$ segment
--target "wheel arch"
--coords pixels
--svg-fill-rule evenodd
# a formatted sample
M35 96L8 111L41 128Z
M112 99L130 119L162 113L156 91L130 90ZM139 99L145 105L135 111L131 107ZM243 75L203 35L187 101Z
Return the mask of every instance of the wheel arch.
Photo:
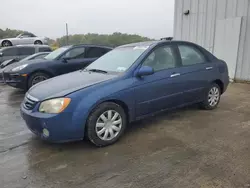
M12 46L13 44L10 40L6 39L4 39L3 41L2 39L1 45L2 47L4 42L9 42Z
M43 44L43 41L39 39L37 39L34 41L34 45L36 42L41 42L39 43Z
M122 107L126 115L127 122L131 122L130 121L131 116L130 118L130 112L127 104L123 101L119 99L106 99L108 100L104 100L94 105L91 109L88 115L88 116L100 105L104 103L105 103L109 102L114 103Z
M37 73L43 73L48 75L49 76L51 77L49 78L54 77L54 74L50 71L42 69L37 69L39 70L36 70L33 72L29 74L28 73L26 86L28 89L29 80L31 76Z
M223 82L219 79L214 80L212 83L216 83L220 88L221 92L221 95L224 91L224 86Z

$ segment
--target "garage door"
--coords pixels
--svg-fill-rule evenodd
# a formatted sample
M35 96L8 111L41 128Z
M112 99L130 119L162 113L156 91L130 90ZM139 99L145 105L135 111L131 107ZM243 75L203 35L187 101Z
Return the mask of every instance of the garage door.
M236 68L238 51L239 42L241 26L241 17L238 17L234 18L221 20L217 20L216 25L215 39L214 48L214 54L219 58L227 62L228 67L229 71L229 75L230 79L234 79L235 77Z

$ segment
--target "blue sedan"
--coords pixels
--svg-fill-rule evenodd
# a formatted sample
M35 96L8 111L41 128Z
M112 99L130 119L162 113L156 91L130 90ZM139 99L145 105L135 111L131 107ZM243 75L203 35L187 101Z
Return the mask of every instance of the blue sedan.
M196 103L199 103L202 108L209 110L216 108L219 103L221 94L223 94L227 88L229 81L227 64L223 61L218 59L206 50L199 46L193 43L180 41L161 40L147 42L130 44L118 47L103 56L82 70L56 77L33 86L27 93L24 100L21 105L21 114L27 125L30 130L41 138L48 141L55 142L63 142L76 140L80 140L86 137L97 146L104 146L112 144L118 140L122 135L128 123L150 116L163 111L181 107Z

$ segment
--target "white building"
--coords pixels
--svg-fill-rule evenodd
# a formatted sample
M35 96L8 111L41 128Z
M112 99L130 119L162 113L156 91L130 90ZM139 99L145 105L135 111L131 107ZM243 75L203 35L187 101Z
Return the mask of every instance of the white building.
M194 42L204 47L218 57L226 61L228 65L230 78L236 80L250 81L250 0L175 0L175 12L174 35L175 40L185 40Z

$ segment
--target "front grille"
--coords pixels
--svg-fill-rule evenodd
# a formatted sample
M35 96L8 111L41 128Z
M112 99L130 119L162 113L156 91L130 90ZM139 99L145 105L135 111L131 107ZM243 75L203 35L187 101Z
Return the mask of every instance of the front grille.
M32 97L28 94L27 94L24 99L23 105L25 109L30 110L32 110L35 106L37 104L38 100L33 97Z

